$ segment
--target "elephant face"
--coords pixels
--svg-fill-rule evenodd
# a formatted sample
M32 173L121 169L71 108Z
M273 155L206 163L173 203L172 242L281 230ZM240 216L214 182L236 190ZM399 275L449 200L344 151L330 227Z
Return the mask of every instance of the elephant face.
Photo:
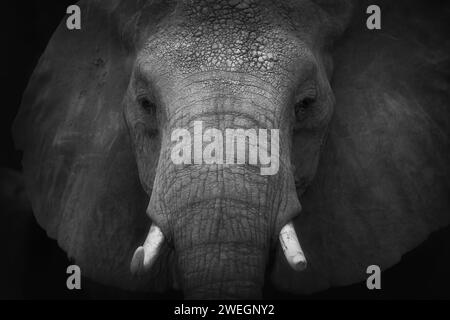
M260 298L266 272L270 272L276 287L294 292L311 292L335 285L349 284L364 278L367 266L376 264L385 269L398 261L402 254L424 240L428 233L449 222L446 194L448 177L448 127L445 107L449 93L434 90L445 83L446 74L434 63L447 52L438 45L443 41L432 32L446 20L433 19L433 26L418 22L405 29L397 23L403 20L401 5L386 4L390 12L383 22L392 34L372 34L362 28L364 6L352 6L350 1L127 1L80 2L85 22L81 31L69 32L63 23L53 37L28 86L14 129L17 145L24 150L24 169L28 192L38 221L82 269L84 274L100 282L134 290L162 291L179 286L187 298ZM237 161L239 150L245 155L239 163L224 163L216 159L227 158L225 133L230 129L242 129L245 145L229 158ZM251 162L253 150L277 155L276 171L262 175L263 162ZM191 137L182 144L189 152L184 163L173 162L173 150L180 141L176 133L182 130ZM196 161L210 148L214 141L215 162ZM262 148L261 132L271 132L264 138L277 144ZM415 35L429 34L426 47ZM425 82L419 75L426 74L436 82ZM414 4L413 9L422 13L421 4ZM252 144L251 132L260 134Z
M321 27L318 22L311 24L309 29L293 24L291 19L282 19L290 13L299 21L305 21L307 16L320 22L318 13L301 2L294 6L279 6L269 3L253 3L247 6L207 3L198 7L182 3L157 32L145 38L137 55L125 100L125 114L137 160L140 179L150 197L147 213L173 245L177 255L184 288L189 297L257 297L261 290L269 250L283 227L301 212L295 186L292 159L296 161L298 187L305 188L314 175L327 126L331 118L333 101L325 63L329 58L320 43L323 39L316 34ZM194 121L201 121L205 128L254 130L279 129L279 161L281 166L275 175L264 176L248 164L249 156L241 165L203 164L176 166L171 159L173 145L172 134L178 128L189 128L194 135ZM295 144L295 159L292 149Z

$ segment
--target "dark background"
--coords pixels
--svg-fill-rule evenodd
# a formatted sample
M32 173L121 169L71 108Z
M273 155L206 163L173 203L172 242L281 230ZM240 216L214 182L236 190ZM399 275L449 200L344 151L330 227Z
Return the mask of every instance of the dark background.
M21 200L19 204L11 202L11 198L21 199L24 191L19 176L15 176L10 169L20 171L21 152L15 151L10 132L11 126L20 104L22 94L26 87L29 78L56 27L65 15L66 8L74 2L65 0L53 1L6 2L2 4L1 31L1 110L0 139L1 143L0 162L1 172L0 255L0 299L75 299L98 298L155 298L144 294L134 294L97 285L85 279L81 282L84 290L73 292L66 289L66 269L71 263L53 240L47 238L46 233L37 225L25 200ZM278 292L269 286L265 288L265 297L275 299L403 299L407 298L420 299L450 299L450 228L445 228L431 235L429 239L415 250L405 255L400 264L382 273L382 291L368 291L365 282L347 287L331 289L311 296L294 296ZM179 293L173 292L158 298L182 298Z

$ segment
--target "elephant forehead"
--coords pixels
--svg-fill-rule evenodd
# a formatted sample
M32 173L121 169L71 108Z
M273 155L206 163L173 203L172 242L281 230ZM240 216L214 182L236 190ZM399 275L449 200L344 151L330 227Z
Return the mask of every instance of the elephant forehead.
M237 72L243 72L269 78L278 75L295 72L295 68L311 67L314 63L314 58L304 39L299 38L288 16L288 8L279 4L251 1L241 1L233 0L212 2L203 0L184 3L175 12L161 27L157 33L149 37L139 57L146 62L153 60L159 65L164 67L164 73L174 75L205 71L218 70Z

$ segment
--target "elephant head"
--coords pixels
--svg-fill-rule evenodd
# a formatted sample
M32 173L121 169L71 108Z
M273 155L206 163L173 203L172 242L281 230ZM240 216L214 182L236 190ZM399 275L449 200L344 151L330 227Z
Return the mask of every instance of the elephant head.
M178 285L187 298L260 298L266 272L279 289L305 294L332 286L349 284L365 278L367 266L375 264L384 269L398 262L403 254L426 239L429 233L449 223L448 180L448 101L448 41L434 31L444 26L445 18L428 19L432 13L417 2L398 1L388 4L383 2L383 30L370 32L365 26L367 3L352 4L348 1L306 0L291 1L211 0L167 1L157 0L81 1L82 30L67 30L65 22L58 28L32 76L14 127L16 143L24 152L23 165L27 189L37 220L81 268L84 274L98 281L128 289L160 292ZM275 175L261 175L260 168L245 161L235 165L196 163L175 164L170 157L174 146L173 132L181 127L191 132L198 121L204 124L200 136L208 129L224 132L227 128L279 130L279 166ZM413 12L415 20L407 19Z

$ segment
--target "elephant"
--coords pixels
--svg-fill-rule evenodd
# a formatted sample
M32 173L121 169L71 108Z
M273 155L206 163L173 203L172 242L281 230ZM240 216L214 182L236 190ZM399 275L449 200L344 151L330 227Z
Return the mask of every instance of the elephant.
M384 270L398 263L403 255L427 239L429 234L449 224L449 62L450 43L444 32L449 7L423 1L377 1L382 10L382 30L370 30L365 26L369 2L344 0L214 0L85 0L78 3L81 10L81 30L69 30L64 20L54 33L29 82L13 127L16 146L23 151L23 170L27 193L37 221L81 269L83 274L97 282L128 290L160 293L179 287L186 299L260 299L265 281L271 281L280 291L307 294L367 279L367 268L374 264ZM175 164L171 161L172 133L177 128L191 129L195 121L203 121L204 128L279 129L279 172L264 176L247 162L235 165L213 164Z

